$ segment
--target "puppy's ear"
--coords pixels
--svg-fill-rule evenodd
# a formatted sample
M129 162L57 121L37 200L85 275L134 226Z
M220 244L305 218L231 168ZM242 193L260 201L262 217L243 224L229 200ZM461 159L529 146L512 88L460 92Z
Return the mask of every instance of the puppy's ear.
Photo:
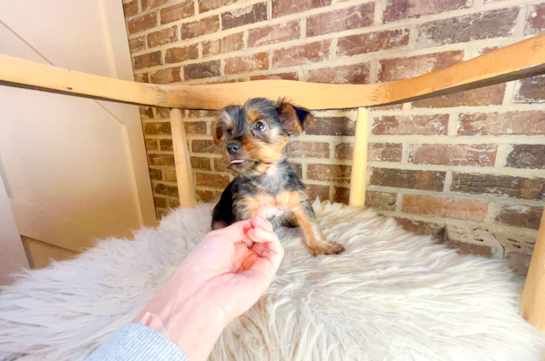
M235 107L231 106L223 109L219 112L217 119L213 125L212 134L216 145L220 144L225 134L226 130L234 125L233 119L230 113Z
M223 125L220 118L214 122L212 132L213 137L216 145L219 145L222 139L224 134L224 130Z
M298 135L302 133L305 127L305 123L311 119L312 117L310 113L307 109L299 107L294 106L291 104L282 100L279 100L277 107L280 116L280 120L284 127L288 132L290 136L294 135Z

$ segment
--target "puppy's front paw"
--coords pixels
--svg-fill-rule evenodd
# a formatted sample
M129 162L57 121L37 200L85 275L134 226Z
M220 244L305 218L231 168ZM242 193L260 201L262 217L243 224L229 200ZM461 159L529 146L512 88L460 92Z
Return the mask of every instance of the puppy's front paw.
M339 254L345 251L345 249L341 244L334 242L330 241L326 241L319 245L309 249L310 253L314 256L323 255L330 255Z

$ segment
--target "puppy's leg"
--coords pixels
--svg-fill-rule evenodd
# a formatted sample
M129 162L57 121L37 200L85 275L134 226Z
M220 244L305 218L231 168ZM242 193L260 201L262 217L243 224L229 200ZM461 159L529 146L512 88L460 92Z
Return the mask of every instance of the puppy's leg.
M304 200L299 207L292 208L292 211L301 229L303 240L313 256L322 255L340 254L345 250L343 246L335 242L326 240L321 231L315 217L314 211L309 200Z

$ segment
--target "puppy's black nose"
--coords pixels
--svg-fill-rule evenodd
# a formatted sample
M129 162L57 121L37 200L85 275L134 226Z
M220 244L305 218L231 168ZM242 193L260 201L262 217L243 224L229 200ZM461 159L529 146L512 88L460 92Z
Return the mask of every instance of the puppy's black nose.
M229 154L234 155L238 152L241 146L241 143L239 142L232 142L227 145L227 149L229 153Z

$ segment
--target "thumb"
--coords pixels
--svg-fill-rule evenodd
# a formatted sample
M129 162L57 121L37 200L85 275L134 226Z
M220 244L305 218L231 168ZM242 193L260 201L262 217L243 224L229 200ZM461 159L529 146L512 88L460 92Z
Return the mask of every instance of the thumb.
M267 208L267 207L263 205L261 205L257 210L255 214L254 213L254 217L258 217L265 221L267 218L267 213L268 215Z

